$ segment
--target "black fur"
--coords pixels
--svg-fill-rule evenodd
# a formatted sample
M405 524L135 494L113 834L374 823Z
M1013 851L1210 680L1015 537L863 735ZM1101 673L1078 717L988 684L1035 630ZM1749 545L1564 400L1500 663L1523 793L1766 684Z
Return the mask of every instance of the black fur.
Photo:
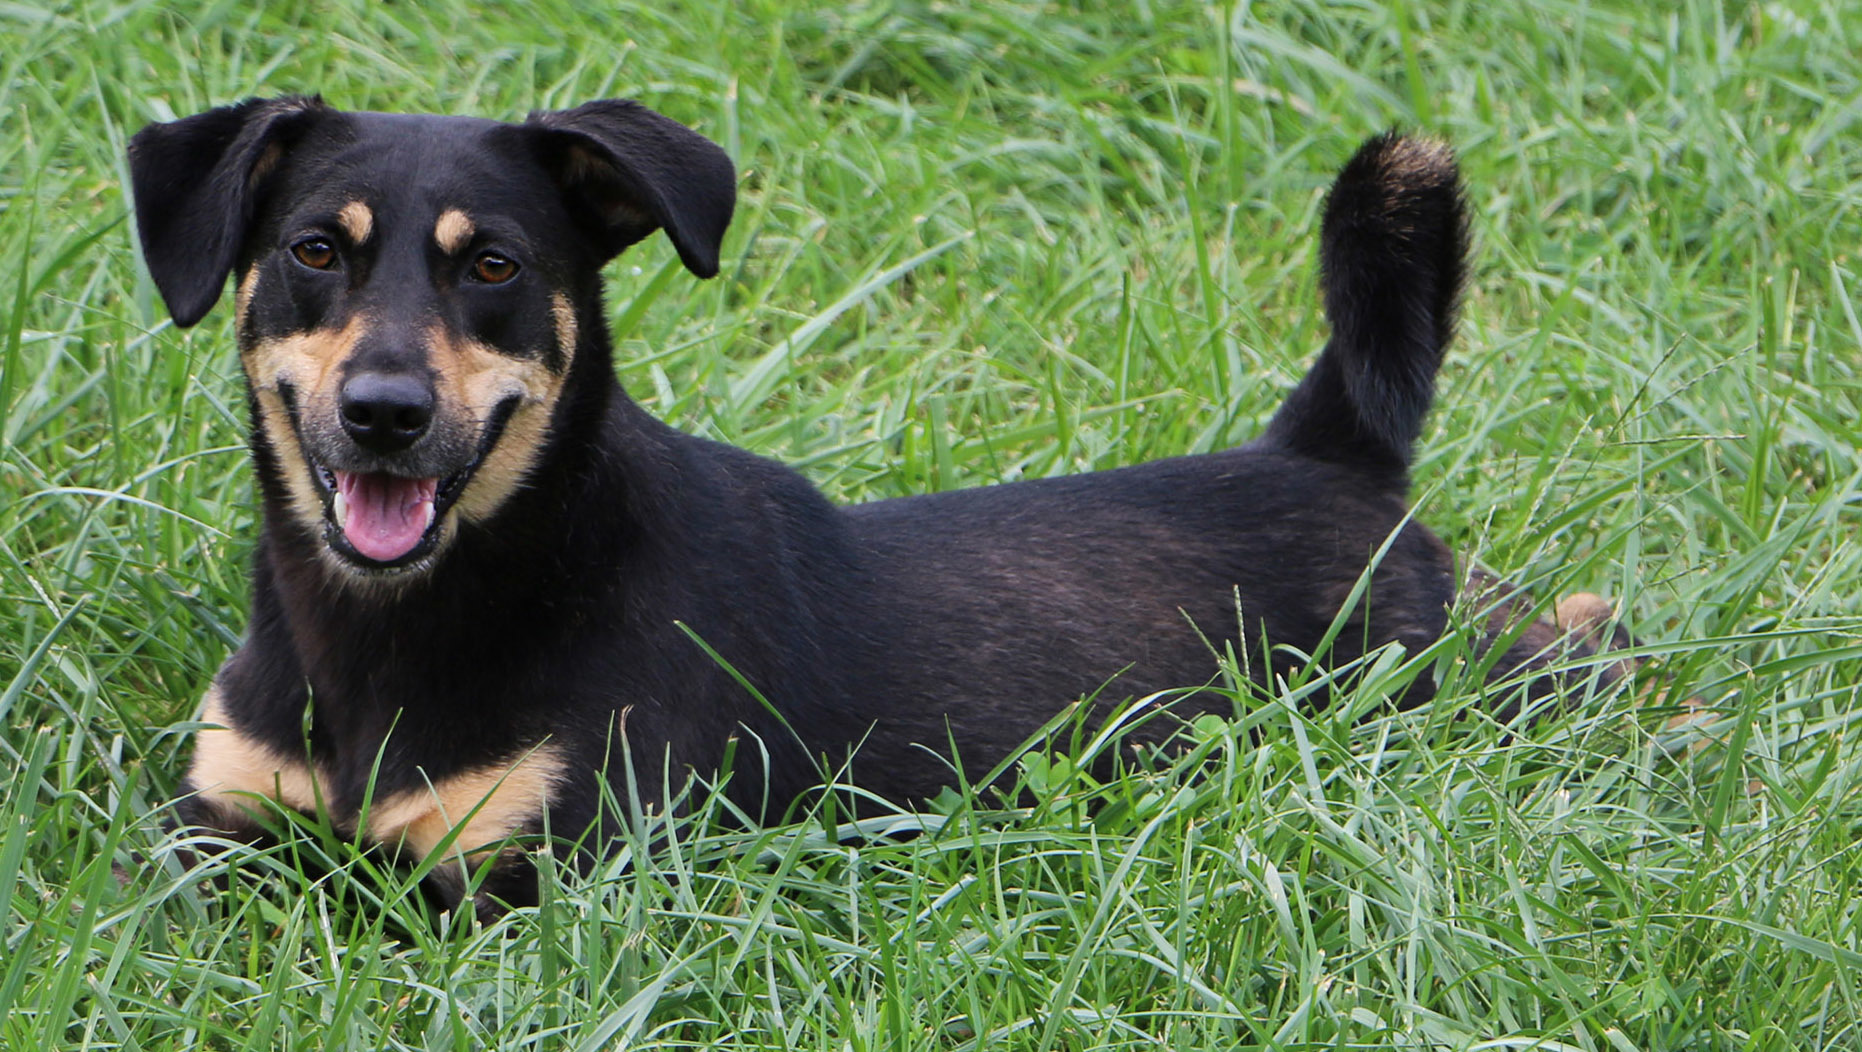
M1403 138L1392 132L1368 140L1341 172L1329 196L1322 223L1321 260L1325 307L1334 332L1321 358L1274 418L1266 437L1304 455L1383 468L1406 469L1432 397L1435 376L1453 332L1465 265L1466 223L1457 169L1446 145Z
M1318 645L1375 552L1390 545L1328 657L1342 663L1393 640L1417 651L1441 635L1457 584L1452 556L1428 529L1406 521L1406 468L1453 324L1466 244L1458 178L1447 148L1388 135L1369 141L1343 172L1326 208L1321 258L1333 339L1260 440L1238 449L1092 474L836 508L797 473L764 458L678 432L647 415L620 388L610 362L598 268L612 254L663 226L694 273L713 274L734 198L730 164L714 145L633 103L603 102L517 124L337 113L305 100L250 102L140 132L130 151L147 264L181 325L205 313L229 270L260 275L240 340L247 355L264 355L267 341L365 319L369 335L353 354L404 355L417 330L395 319L437 317L519 361L542 354L551 319L531 290L518 289L487 314L479 288L434 291L433 262L397 242L396 222L423 223L448 193L526 245L538 288L567 294L579 338L548 428L522 486L484 520L465 522L428 563L397 575L347 567L292 510L291 463L266 431L255 392L254 446L264 510L249 635L216 680L231 727L285 756L311 753L338 821L353 818L369 785L378 800L547 741L568 760L549 803L549 828L570 836L600 820L601 772L621 771L623 743L643 792L717 770L733 737L745 744L729 791L754 813L773 814L817 784L824 761L875 793L906 805L991 766L1065 703L1096 694L1100 704L1209 681L1217 666L1208 641L1237 644L1261 679L1290 666ZM345 259L346 286L278 260L297 227L365 190L379 199L380 248ZM224 810L193 803L183 813L200 824L236 824ZM254 159L288 130L284 154L254 180ZM1228 702L1192 695L1178 711L1228 710ZM1524 653L1501 662L1503 674L1543 658Z
M680 125L630 100L603 100L560 113L532 113L528 124L550 130L548 135L533 135L539 155L596 228L607 230L603 248L613 255L664 227L684 263L697 276L709 279L718 272L718 248L730 219L735 195L735 171L723 152Z

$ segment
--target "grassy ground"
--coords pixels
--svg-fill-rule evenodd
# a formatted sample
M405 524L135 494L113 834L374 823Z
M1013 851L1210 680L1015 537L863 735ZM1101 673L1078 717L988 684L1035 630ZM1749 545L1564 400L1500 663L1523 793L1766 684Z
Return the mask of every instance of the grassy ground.
M955 3L873 0L802 10L776 0L679 4L201 4L0 4L0 765L0 1048L1398 1048L1643 1050L1862 1047L1857 911L1862 836L1862 554L1858 548L1862 202L1862 7L1854 2L1282 5ZM1312 260L1322 186L1359 139L1397 123L1454 140L1472 188L1478 256L1467 317L1417 469L1419 514L1464 551L1546 595L1583 587L1616 597L1653 658L1649 689L1705 699L1712 723L1666 731L1674 705L1598 696L1508 733L1447 660L1412 667L1449 684L1431 707L1393 715L1369 692L1314 716L1284 696L1243 700L1237 724L1201 726L1196 754L1101 786L1040 755L1023 764L1040 806L951 802L922 835L838 843L815 822L750 832L701 814L661 854L549 887L548 903L486 929L426 914L400 883L318 832L242 863L223 894L179 869L160 829L202 689L241 631L253 513L226 313L182 334L161 313L124 221L122 143L139 125L252 94L306 89L346 106L507 116L607 95L636 96L721 140L746 174L721 280L696 284L656 240L612 268L619 363L631 391L673 422L789 460L848 501L1104 467L1233 443L1253 433L1322 341Z

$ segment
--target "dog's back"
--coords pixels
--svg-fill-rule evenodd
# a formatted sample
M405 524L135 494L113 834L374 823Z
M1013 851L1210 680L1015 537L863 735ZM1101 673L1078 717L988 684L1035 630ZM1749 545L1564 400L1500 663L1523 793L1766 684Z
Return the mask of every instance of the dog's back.
M828 577L851 585L820 597L823 620L840 641L830 650L833 687L795 699L808 714L795 727L835 729L828 738L802 732L814 754L844 755L849 732L835 714L854 712L879 721L853 761L856 780L907 800L949 780L954 760L968 769L992 765L1037 727L1056 699L1095 697L1102 708L1162 689L1198 686L1213 678L1216 653L1235 640L1257 678L1284 674L1311 657L1342 664L1393 640L1416 652L1441 636L1455 588L1452 557L1427 528L1406 521L1407 464L1432 397L1434 377L1452 333L1464 266L1465 224L1456 166L1446 146L1389 134L1368 141L1345 168L1327 200L1322 236L1322 281L1333 338L1260 439L1240 449L1091 474L878 502L844 509L841 530L791 538L793 547L827 552L856 573ZM1372 575L1371 600L1344 608L1363 571L1388 544ZM1224 698L1203 696L1176 703L1182 709L1230 708ZM1323 655L1313 653L1342 614L1345 623ZM1422 682L1402 700L1421 701L1431 688ZM1150 727L1152 737L1176 725L1167 716Z

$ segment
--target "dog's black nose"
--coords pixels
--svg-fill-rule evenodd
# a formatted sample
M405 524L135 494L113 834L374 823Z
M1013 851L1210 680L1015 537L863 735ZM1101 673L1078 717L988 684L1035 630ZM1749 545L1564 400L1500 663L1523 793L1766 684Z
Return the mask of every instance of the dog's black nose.
M345 432L361 447L377 453L391 453L409 447L425 433L433 417L435 397L428 385L419 378L404 374L365 372L349 377L340 390L339 407Z

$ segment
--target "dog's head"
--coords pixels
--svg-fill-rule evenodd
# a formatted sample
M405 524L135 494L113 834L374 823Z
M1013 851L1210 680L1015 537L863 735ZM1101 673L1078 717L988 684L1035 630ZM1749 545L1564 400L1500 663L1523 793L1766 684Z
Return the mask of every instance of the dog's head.
M149 270L178 325L194 325L212 308L232 271L240 352L255 408L254 444L272 492L342 570L367 577L424 571L457 533L459 520L483 521L496 513L540 460L585 332L600 325L599 269L619 251L663 227L690 271L712 277L734 202L734 171L723 150L692 131L629 101L613 100L532 116L521 125L466 118L338 112L312 97L249 101L141 130L128 148L139 232Z

